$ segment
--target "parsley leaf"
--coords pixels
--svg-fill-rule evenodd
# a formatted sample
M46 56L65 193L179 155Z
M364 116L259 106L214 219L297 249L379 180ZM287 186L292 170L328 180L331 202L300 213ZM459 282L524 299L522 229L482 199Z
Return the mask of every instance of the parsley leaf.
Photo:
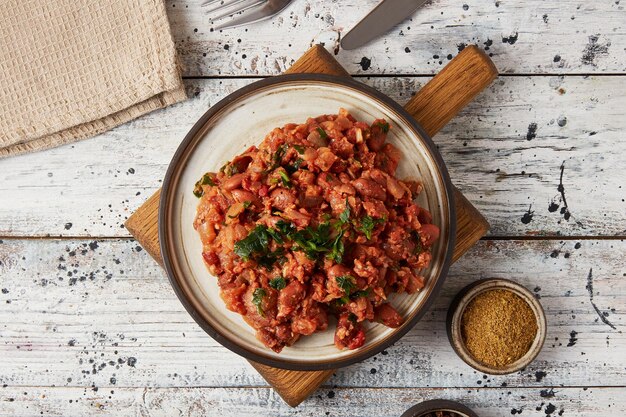
M382 219L378 219L374 218L368 215L364 215L360 222L360 225L356 226L356 229L364 234L369 241L372 237L372 233L377 224L383 223L386 220Z
M384 122L379 122L378 121L377 126L381 128L381 129L385 134L389 132L390 126L388 123Z
M281 144L276 151L272 156L272 165L269 170L271 171L272 170L280 166L282 162L282 159L286 152L288 148L288 144Z
M193 194L198 198L202 197L203 193L204 195L204 189L203 191L202 185L206 185L215 186L214 178L212 178L212 174L209 173L205 173L202 177L201 179L196 182L194 187Z
M371 291L368 287L368 289L356 291L349 296L351 297L349 298L354 299L362 297L369 297L371 293Z
M295 226L291 223L287 221L283 220L278 220L275 225L277 230L281 232L284 235L289 235L295 231Z
M344 275L335 278L338 286L344 291L346 295L349 295L352 290L356 288L356 284L355 280L352 276L348 275Z
M265 314L262 308L262 303L263 299L266 295L266 291L262 288L256 288L253 293L253 297L252 302L257 308L258 313L263 317L265 317Z
M235 174L239 173L238 169L234 164L230 163L227 163L219 170L222 171L229 177L233 176Z
M413 251L413 254L416 255L422 252L423 250L421 239L419 233L416 231L412 231L411 234L415 241L416 245Z
M348 296L344 296L342 297L334 300L334 306L337 307L342 306L348 303L349 302L349 298Z
M350 206L347 199L346 200L346 207L344 211L339 215L339 218L340 222L344 224L348 222L351 214Z
M283 255L284 253L284 248L279 248L272 252L262 255L257 259L257 263L262 266L269 271L271 271L275 262L277 261L280 262L286 259Z
M327 255L327 258L333 261L339 265L342 261L343 255L345 250L343 240L342 242L343 231L341 231L336 237L333 243L330 251Z
M326 139L328 138L328 134L320 127L319 127L316 129L322 139Z
M197 198L201 198L203 196L204 192L204 191L199 182L196 182L195 187L194 185L193 193Z
M274 289L279 291L285 288L286 286L286 282L284 277L280 276L277 276L279 277L274 278L269 281L269 286Z
M254 253L262 253L266 251L269 243L270 235L266 226L258 225L251 231L247 237L235 243L234 248L234 252L244 260L248 260Z
M267 232L272 238L274 240L278 243L280 244L284 243L284 240L280 233L275 229L269 228L268 227Z
M322 223L315 229L310 226L303 230L295 232L290 236L295 243L303 250L310 259L316 259L318 254L321 253L328 252L331 248L333 243L333 239L330 234L331 230L330 224L327 222Z
M304 159L300 158L299 158L294 162L293 167L296 170L300 169L300 166L305 162Z
M289 177L285 171L281 170L280 169L279 173L281 180L284 186L288 188L291 187L291 182Z

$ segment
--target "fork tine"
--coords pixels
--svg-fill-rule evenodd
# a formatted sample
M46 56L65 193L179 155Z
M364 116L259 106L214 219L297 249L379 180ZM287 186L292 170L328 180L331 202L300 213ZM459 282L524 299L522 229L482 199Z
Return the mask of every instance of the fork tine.
M201 7L205 7L222 1L223 0L205 0L205 1L201 3Z
M231 6L237 5L237 7L230 7L222 13L221 13L216 16L210 17L211 20L214 21L222 19L230 15L235 15L233 14L239 13L254 7L263 4L261 3L266 3L267 0L234 0ZM219 10L223 10L221 7Z
M206 3L206 8L205 13L208 14L220 10L225 10L230 8L238 3L242 2L244 0L208 0L211 2Z
M275 14L267 3L265 5L256 7L254 10L249 10L241 16L224 22L216 26L213 30L219 30L239 26L246 24L251 23L270 18Z

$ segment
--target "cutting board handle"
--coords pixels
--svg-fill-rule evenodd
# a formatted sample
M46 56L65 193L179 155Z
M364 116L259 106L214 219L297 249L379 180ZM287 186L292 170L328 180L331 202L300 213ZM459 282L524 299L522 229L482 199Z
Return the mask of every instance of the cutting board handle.
M465 48L453 59L406 104L405 108L418 122L431 137L441 130L453 117L497 77L498 71L492 61L484 52L474 45L470 45Z

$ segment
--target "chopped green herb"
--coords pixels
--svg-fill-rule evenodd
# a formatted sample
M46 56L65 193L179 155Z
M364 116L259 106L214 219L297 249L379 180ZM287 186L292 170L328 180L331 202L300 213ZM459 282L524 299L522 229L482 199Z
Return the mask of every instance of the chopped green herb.
M351 211L350 210L350 206L347 199L346 200L346 207L343 212L339 215L339 219L341 222L342 223L348 223L350 216Z
M364 215L356 229L364 234L369 241L371 239L373 230L377 224L382 223L386 220L373 218L368 215Z
M344 291L346 295L349 295L352 290L356 288L356 284L355 280L352 276L348 275L344 275L342 276L336 277L336 281L338 286Z
M272 156L272 165L269 170L272 170L282 165L282 159L286 152L288 148L288 144L281 144L276 151Z
M388 133L390 128L390 126L388 123L384 122L378 122L377 124L381 129L383 132L384 133Z
M274 263L278 262L282 264L282 263L286 258L283 256L284 252L284 248L279 248L276 250L262 255L257 259L257 263L262 266L269 271L271 271L273 267Z
M328 138L328 134L320 127L319 127L316 129L322 139L326 139Z
M202 185L206 185L215 186L216 184L210 173L205 173L200 180L198 180L195 184L193 192L196 197L201 198L204 193L204 189L203 191Z
M263 317L265 317L265 314L262 308L262 303L263 299L266 295L266 291L262 288L256 288L253 293L253 297L252 302L257 308L258 313Z
M422 252L423 250L421 239L419 233L415 231L411 231L411 235L414 239L416 245L413 251L413 254L416 255Z
M269 281L269 286L274 289L279 291L285 288L286 286L286 282L284 277L280 276L279 276L275 278L274 278Z
M336 308L337 307L342 306L346 304L350 301L348 296L344 296L342 297L334 300L334 304Z
M280 169L279 173L281 180L284 186L288 188L291 187L291 183L290 179L288 175L285 171L281 170Z
M303 250L310 259L317 259L317 254L327 252L331 250L333 243L333 239L330 234L331 228L329 222L319 224L316 230L310 226L303 230L295 232L290 236L295 243Z
M284 241L283 237L281 235L278 230L270 228L269 229L268 227L267 232L277 243L282 244Z
M193 193L197 198L201 198L203 196L204 192L203 188L202 187L199 182L196 182L195 187L194 185Z
M305 161L301 158L299 158L294 162L293 166L295 170L298 170Z
M278 220L275 225L277 230L279 230L282 234L286 235L290 235L291 233L295 231L295 226L291 223L284 220Z
M236 165L228 163L224 171L226 175L230 177L234 175L235 174L239 173L237 166Z
M323 213L321 217L323 221L329 221L332 217L330 213Z
M252 204L252 202L250 201L244 201L243 204L244 209L245 209L249 208Z
M299 154L304 154L305 150L305 147L301 145L296 145L298 144L294 145L293 146Z
M344 232L342 230L336 237L333 243L330 251L327 255L327 258L333 261L338 264L342 262L344 251L344 244L342 238Z
M249 234L247 237L235 243L234 248L234 252L244 260L247 260L254 254L264 253L267 249L269 243L270 235L266 226L261 225L257 225Z
M289 165L285 166L286 171L290 174L292 174L299 170L302 165L305 161L301 158L299 158L291 165Z
M206 185L215 186L216 184L214 181L214 179L210 173L205 173L201 179L201 181L200 179L202 185Z
M356 291L351 294L350 297L352 299L356 299L362 297L369 297L371 293L371 291L368 287L368 289Z

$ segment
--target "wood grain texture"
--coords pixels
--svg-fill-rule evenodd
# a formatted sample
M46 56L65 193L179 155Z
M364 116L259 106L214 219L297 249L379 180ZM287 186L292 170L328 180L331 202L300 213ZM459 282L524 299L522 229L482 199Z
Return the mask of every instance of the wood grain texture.
M468 46L410 99L405 108L420 124L431 138L436 134L481 92L491 84L498 74L497 68L485 53L473 45Z
M326 49L320 45L314 45L306 52L292 65L287 70L283 72L287 74L308 73L325 74L329 75L344 76L348 77L350 75L333 57Z
M0 414L13 417L32 417L42 415L64 417L116 416L121 417L167 417L176 416L195 417L218 416L222 417L305 416L361 417L370 415L378 417L398 417L407 409L419 402L435 398L449 399L461 402L473 409L480 417L500 417L518 414L528 417L565 416L606 417L609 409L612 416L620 416L626 414L626 399L619 388L540 388L511 390L507 388L477 389L448 388L442 389L394 389L384 390L367 388L326 390L302 404L298 409L290 409L277 398L276 394L266 388L158 388L154 387L138 388L121 388L94 391L90 389L49 387L10 387L0 391Z
M496 237L519 236L626 236L626 176L621 175L620 167L626 167L626 120L622 112L626 105L626 84L622 77L551 77L501 76L471 103L435 137L454 183L488 220L491 226L489 235ZM186 80L190 99L186 102L146 116L92 139L68 146L0 161L0 236L39 236L130 237L123 225L128 216L159 188L171 157L182 139L197 119L220 99L253 81L249 79ZM375 77L358 79L388 94L398 102L404 103L430 78L410 77ZM565 166L562 183L572 217L567 221L560 212L563 207L559 190L561 165ZM553 202L559 206L555 211L548 211Z
M506 386L514 392L519 387L568 386L626 386L626 332L626 290L622 260L626 249L626 241L612 240L553 241L549 240L504 240L500 241L481 241L453 265L438 297L429 311L413 329L386 351L358 364L338 370L325 386L388 388ZM268 385L245 360L215 342L191 318L177 299L162 268L131 239L82 240L24 239L6 239L0 245L0 397L5 383L11 387L31 386L98 387L100 391L129 387L257 387ZM505 277L516 281L537 294L546 312L548 325L546 344L536 361L525 370L511 375L486 377L470 368L456 356L448 342L445 330L446 311L453 296L466 285L479 278ZM593 305L587 287L590 271L592 275ZM602 322L594 304L614 328Z
M163 266L163 260L161 255L158 227L159 206L160 194L160 190L158 190L128 218L124 225L131 235L137 237L143 247L159 265Z
M468 47L425 87L423 95L419 92L409 103L418 122L425 120L433 134L437 131L496 77L497 73L490 60L476 48ZM296 407L331 376L334 370L314 371L297 371L274 368L249 361L252 365L289 405ZM144 242L149 253L162 264L159 248L158 235L158 201L158 191L129 218L125 225L130 232L143 246ZM487 232L489 225L483 216L454 187L455 199L458 204L456 222L466 226L465 230L461 229L457 232L463 236L454 245L455 256L459 257L468 250ZM291 73L319 73L343 76L348 75L328 52L320 46L314 46L295 63ZM443 111L441 117L435 117L439 110ZM443 91L436 92L436 87ZM456 79L461 79L460 85Z
M275 368L260 364L253 361L249 361L250 363L276 391L287 404L292 407L296 407L304 401L324 384L333 374L337 370L313 371L293 371Z
M377 4L379 0L346 0L335 2L324 0L295 1L278 17L249 26L214 32L200 5L202 0L167 0L167 9L176 45L187 76L276 75L283 72L314 44L324 43L327 49L334 51L339 62L352 74L435 74L465 45L477 44L490 55L501 73L538 74L624 73L626 69L624 54L626 35L624 28L624 4L614 1L599 1L584 3L572 0L560 0L558 4L537 0L514 1L504 0L487 2L478 0L455 1L447 0L429 2L418 10L412 17L364 47L347 52L339 48L339 40Z
M454 185L454 193L456 212L456 228L455 245L452 260L452 262L456 262L464 254L480 239L487 234L490 226L484 217L467 199Z

